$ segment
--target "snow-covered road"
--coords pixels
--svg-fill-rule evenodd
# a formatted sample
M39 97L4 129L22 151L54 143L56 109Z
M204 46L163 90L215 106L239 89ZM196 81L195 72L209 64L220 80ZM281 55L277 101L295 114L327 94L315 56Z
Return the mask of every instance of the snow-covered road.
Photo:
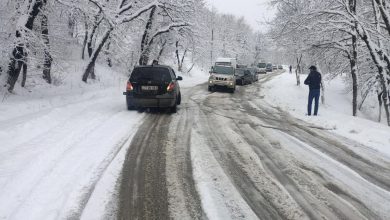
M93 91L73 100L64 100L62 104L48 105L40 110L14 117L0 122L0 138L1 142L0 155L0 219L51 219L66 218L79 219L84 210L88 210L87 203L94 196L106 198L106 200L94 203L94 208L102 208L102 210L94 210L92 214L100 214L104 213L112 192L103 192L108 189L112 189L116 182L111 183L107 180L103 180L106 175L113 175L118 178L123 161L120 157L125 154L128 146L127 140L131 139L144 115L134 112L128 112L123 101L123 97L116 88L97 92ZM100 192L104 195L93 195L101 183L107 184L112 186L103 186ZM85 216L93 216L87 212ZM118 165L116 160L121 161ZM111 176L106 179L113 179Z
M183 83L182 94L183 100L177 114L155 111L144 113L126 110L121 90L124 83L113 83L111 87L94 91L79 92L35 100L20 101L16 96L0 108L4 114L0 118L0 219L390 219L390 159L388 155L339 135L325 127L310 124L291 116L284 111L267 103L264 84L276 75L266 74L258 83L238 88L235 94L220 92L208 93L206 84L192 85L205 79L204 75L196 81Z
M133 139L125 163L120 194L120 206L119 219L310 219L390 219L390 159L378 152L330 132L326 129L303 122L276 108L271 107L263 98L260 84L270 79L268 74L259 83L244 87L239 87L235 94L207 92L205 84L183 90L183 102L177 115L169 115L157 112L149 115Z

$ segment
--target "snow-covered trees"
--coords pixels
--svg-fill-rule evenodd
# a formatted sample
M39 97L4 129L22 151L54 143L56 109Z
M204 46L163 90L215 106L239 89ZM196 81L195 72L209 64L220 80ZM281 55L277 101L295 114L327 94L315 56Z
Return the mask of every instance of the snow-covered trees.
M29 39L32 34L34 22L42 9L42 5L45 3L41 0L33 0L31 1L27 1L21 2L19 14L19 18L16 24L16 29L14 47L12 50L12 54L8 65L8 69L7 73L8 75L7 82L8 90L12 91L17 80L23 68L23 75L26 75L27 69L27 64L28 48Z
M23 73L21 81L23 86L28 78L40 72L45 83L59 82L57 78L51 75L57 72L65 62L64 57L85 67L80 77L85 83L89 79L97 79L95 69L96 62L120 68L124 70L131 70L134 65L151 63L152 60L159 60L176 66L179 71L188 71L196 64L207 69L219 56L236 57L242 64L251 64L262 57L266 50L264 34L255 33L243 18L237 18L231 15L221 14L212 9L206 7L204 1L192 0L58 0L51 1L42 0L6 0L0 2L0 15L1 21L0 42L1 48L0 69L1 81L8 91L12 91L19 77Z
M324 1L320 0L308 1L275 0L274 2L277 6L279 10L277 17L273 23L272 33L280 44L289 45L293 51L304 54L306 62L320 65L322 70L331 70L332 72L341 73L349 72L350 74L352 93L352 114L356 116L360 98L360 104L365 99L365 95L358 95L367 93L361 89L372 88L368 84L372 84L372 81L366 79L376 79L382 87L384 93L383 100L388 120L390 126L389 104L388 95L390 80L390 63L388 47L390 42L390 33L388 23L388 17L390 10L386 5L386 1L380 0L363 1L351 0L328 0ZM374 76L368 77L366 72L361 71L371 69L370 66L376 67L377 71L369 71L368 73ZM368 58L372 62L367 62Z

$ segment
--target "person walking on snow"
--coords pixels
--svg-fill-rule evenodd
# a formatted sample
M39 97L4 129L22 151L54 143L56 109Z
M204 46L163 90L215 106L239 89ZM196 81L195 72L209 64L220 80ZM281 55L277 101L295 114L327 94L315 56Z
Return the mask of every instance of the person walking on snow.
M291 75L292 71L292 65L290 65L289 68L289 72Z
M313 99L315 100L314 113L315 117L317 115L319 106L320 91L322 83L322 79L321 75L317 70L316 66L312 66L309 68L310 72L308 76L304 82L304 84L309 86L308 106L307 107L308 112L307 113L310 117L312 110L312 105Z

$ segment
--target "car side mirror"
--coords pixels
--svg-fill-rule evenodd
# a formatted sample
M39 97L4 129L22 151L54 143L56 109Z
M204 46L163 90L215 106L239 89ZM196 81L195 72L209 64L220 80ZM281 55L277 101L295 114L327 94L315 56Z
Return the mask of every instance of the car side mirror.
M179 76L175 79L179 81L180 81L184 79L180 76Z

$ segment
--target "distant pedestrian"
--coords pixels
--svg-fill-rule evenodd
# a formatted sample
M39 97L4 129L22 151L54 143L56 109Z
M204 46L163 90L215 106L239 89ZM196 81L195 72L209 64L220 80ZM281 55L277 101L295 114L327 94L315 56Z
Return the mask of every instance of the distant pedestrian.
M317 115L319 106L320 91L322 83L322 79L321 75L317 70L316 66L312 66L309 68L310 72L308 76L304 82L304 84L309 86L309 93L308 100L307 113L309 116L311 115L313 98L315 100L314 113L315 117Z
M289 72L291 75L292 71L292 65L290 65L289 68Z

